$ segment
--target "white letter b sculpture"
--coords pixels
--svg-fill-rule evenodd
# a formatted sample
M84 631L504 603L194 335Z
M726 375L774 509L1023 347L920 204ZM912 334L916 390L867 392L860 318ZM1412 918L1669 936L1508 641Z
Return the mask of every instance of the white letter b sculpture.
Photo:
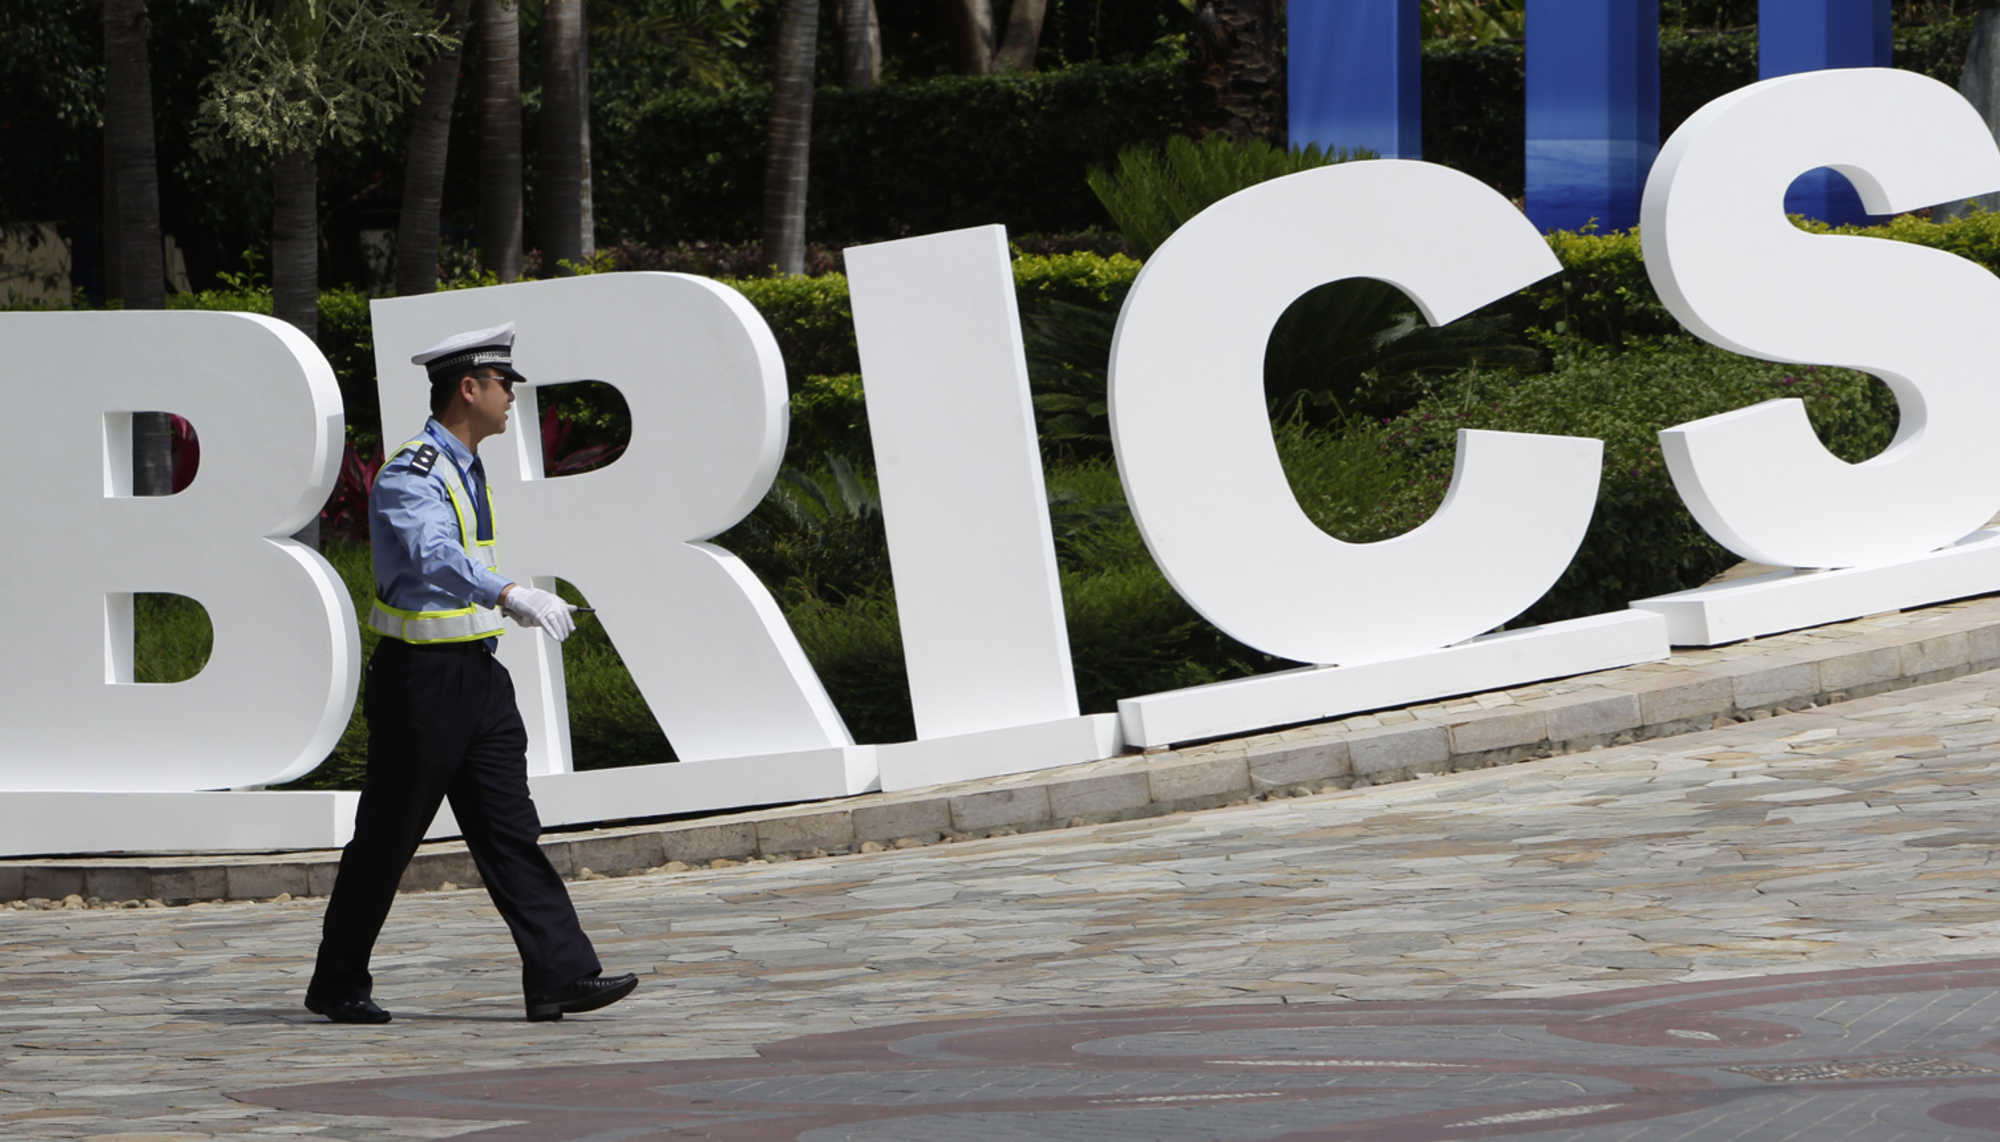
M10 580L0 596L0 623L12 647L0 683L0 789L130 792L208 790L276 783L305 773L324 760L346 724L358 682L358 628L346 587L318 553L287 538L313 518L333 487L344 425L338 390L326 361L303 335L285 323L243 313L0 314L0 339L33 419L20 428L37 446L0 449L0 529ZM190 597L206 609L214 638L206 666L185 682L134 683L132 596L158 592ZM203 448L198 472L179 495L132 497L130 413L172 411L194 424ZM36 824L25 812L17 830Z

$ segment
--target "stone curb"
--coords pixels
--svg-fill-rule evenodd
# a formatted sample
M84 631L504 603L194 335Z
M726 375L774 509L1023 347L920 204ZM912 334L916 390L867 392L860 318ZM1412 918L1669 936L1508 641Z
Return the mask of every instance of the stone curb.
M580 879L872 851L1126 819L1411 779L1426 774L1482 768L1700 730L2000 668L2000 597L1988 596L1718 647L1681 650L1665 661L1174 749L919 790L544 836L543 847L565 878ZM44 907L312 897L330 892L339 853L321 852L0 860L0 901ZM401 882L403 892L476 886L480 879L461 841L423 845Z

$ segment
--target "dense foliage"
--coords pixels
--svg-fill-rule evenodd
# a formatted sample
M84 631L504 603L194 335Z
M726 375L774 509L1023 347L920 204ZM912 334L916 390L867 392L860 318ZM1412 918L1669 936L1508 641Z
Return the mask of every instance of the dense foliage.
M1357 540L1396 535L1429 517L1452 476L1454 435L1460 427L1592 437L1605 442L1597 511L1579 554L1550 593L1529 611L1525 621L1547 621L1619 609L1633 599L1695 585L1737 561L1696 526L1672 487L1656 440L1659 429L1776 398L1801 398L1822 441L1840 458L1858 463L1888 446L1898 419L1888 387L1855 371L1767 363L1744 358L1678 336L1628 345L1621 351L1583 345L1563 353L1550 371L1524 376L1474 370L1454 378L1380 429L1381 463L1406 465L1410 478L1368 518L1350 525ZM1339 528L1344 517L1332 513L1326 521Z
M979 78L948 76L860 93L825 87L815 95L808 233L861 241L999 222L1023 232L1076 229L1100 220L1083 176L1089 164L1108 162L1124 144L1163 138L1187 126L1182 72L1170 62L1116 67L1092 65L1057 71ZM621 161L605 165L594 181L605 239L681 236L737 240L756 236L769 91L751 86L717 94L669 91L624 118L596 124L593 146Z
M882 4L892 66L905 80L866 93L823 87L816 99L808 236L836 244L1000 221L1017 234L1069 232L1109 222L1081 179L1088 165L1109 163L1121 148L1186 132L1195 119L1189 75L1172 46L1179 25L1173 12L1104 12L1078 1L1052 4L1041 72L979 79L942 75L941 34L922 40L943 6ZM759 84L764 17L736 19L736 32L707 28L744 5L715 7L683 0L624 0L594 17L593 50L607 58L593 93L594 192L603 245L754 239L769 91ZM0 222L56 221L72 244L76 278L100 297L101 80L96 7L77 0L23 0L0 11L0 69L16 102L0 123L0 147L42 160L0 167ZM163 217L196 287L239 265L242 250L263 245L270 180L238 150L195 146L202 83L223 51L215 27L223 0L154 0L150 5ZM1517 196L1522 192L1522 46L1517 40L1437 40L1424 46L1425 154ZM404 131L399 124L320 156L326 281L366 281L361 231L392 226ZM1756 78L1755 31L1727 20L1720 8L1690 3L1684 21L1662 9L1662 136L1699 105ZM446 238L467 239L477 189L470 101L479 60L469 55L447 175ZM1895 63L1956 84L1971 23L1963 17L1895 30ZM537 58L526 55L528 171L535 172ZM735 38L705 62L697 49L704 34ZM524 35L534 36L536 9L525 7Z

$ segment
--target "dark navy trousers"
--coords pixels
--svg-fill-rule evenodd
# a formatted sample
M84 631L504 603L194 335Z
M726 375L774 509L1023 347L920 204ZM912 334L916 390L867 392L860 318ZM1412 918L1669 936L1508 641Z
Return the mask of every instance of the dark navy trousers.
M344 849L327 910L309 997L330 1002L371 996L369 957L390 910L400 879L442 801L448 799L490 898L507 923L521 959L524 993L549 992L601 969L561 879L537 844L541 825L528 791L525 769L526 736L510 677L485 642L415 645L384 637L369 662L363 699L369 730L367 771L351 842Z

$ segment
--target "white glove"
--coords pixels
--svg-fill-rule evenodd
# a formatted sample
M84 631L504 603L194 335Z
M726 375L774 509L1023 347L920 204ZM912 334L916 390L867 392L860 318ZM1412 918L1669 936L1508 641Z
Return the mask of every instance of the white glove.
M573 632L575 605L567 603L554 593L516 583L505 594L501 601L502 610L523 627L539 627L560 642Z

